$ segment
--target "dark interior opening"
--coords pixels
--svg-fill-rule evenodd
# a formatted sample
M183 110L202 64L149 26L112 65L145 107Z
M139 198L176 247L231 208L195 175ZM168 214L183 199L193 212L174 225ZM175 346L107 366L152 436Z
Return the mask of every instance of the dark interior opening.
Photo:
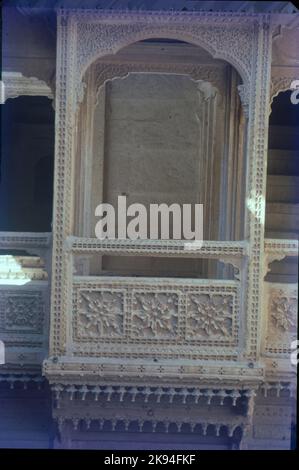
M54 148L54 111L51 100L45 97L21 96L7 101L2 107L1 120L1 156L0 205L0 231L51 232L53 190Z

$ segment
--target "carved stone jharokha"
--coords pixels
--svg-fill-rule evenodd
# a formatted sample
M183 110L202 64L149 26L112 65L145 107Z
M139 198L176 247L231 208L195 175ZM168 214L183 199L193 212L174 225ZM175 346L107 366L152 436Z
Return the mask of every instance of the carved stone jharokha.
M4 256L0 266L0 279L6 271L0 305L0 331L8 341L10 362L18 364L14 346L25 355L24 363L37 365L42 356L44 375L53 392L53 416L57 422L61 437L54 442L57 447L83 446L93 432L167 432L196 433L200 436L229 437L232 446L244 448L288 448L295 383L295 367L290 363L291 341L296 339L296 291L293 284L279 284L263 280L273 261L297 255L298 241L264 239L267 140L270 100L289 84L289 78L271 77L272 35L280 20L272 14L185 12L121 12L57 10L55 178L51 286L51 300L47 299L50 248L48 236L4 234L0 238L1 248L26 248L30 256ZM173 195L204 204L207 227L202 248L196 251L182 240L99 240L94 237L94 208L103 201L114 201L116 191L122 191L122 173L126 174L129 197L143 197L145 205L158 196L162 185L147 195L146 179L131 177L125 163L119 167L118 153L124 160L128 128L121 127L126 119L126 100L132 100L138 123L145 119L130 94L133 88L137 102L139 86L150 95L159 82L164 90L176 89L178 103L182 87L187 98L194 93L199 104L195 111L200 145L196 149L195 167L186 149L186 179L199 172L198 187L176 178L176 167L165 170L164 196L173 202ZM140 144L140 168L149 173L150 185L156 184L146 164L158 165L144 149ZM152 38L172 39L186 42L160 49L143 41ZM46 344L49 306L50 310L49 352ZM24 283L20 288L9 286L10 278ZM122 149L117 148L114 130L122 140ZM145 101L146 119L150 121L152 112ZM6 96L16 96L8 81ZM284 420L282 425L275 414L278 407ZM28 379L19 374L19 381L36 380L35 375ZM157 140L155 153L164 144ZM14 384L15 378L7 375L7 380ZM114 109L120 109L124 116L118 116ZM174 190L167 180L176 181ZM144 132L144 142L151 138ZM163 272L163 263L170 268Z

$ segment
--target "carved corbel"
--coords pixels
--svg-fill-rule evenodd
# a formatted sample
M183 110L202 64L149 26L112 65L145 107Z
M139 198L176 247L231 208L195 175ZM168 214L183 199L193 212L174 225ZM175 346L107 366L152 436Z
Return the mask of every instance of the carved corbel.
M249 94L248 85L242 84L237 87L242 105L244 114L247 119L249 118Z
M270 264L275 261L280 261L284 259L287 255L287 253L271 252L273 253L266 253L264 256L263 275L263 279L265 279L266 275L271 271Z
M238 258L226 256L224 256L220 258L219 257L218 261L224 264L232 266L234 271L233 270L234 279L240 281L241 281L242 271L244 269L245 263L245 259L243 258Z
M276 77L272 77L271 86L270 97L270 101L269 114L271 114L273 101L275 97L276 97L280 94L278 93L284 92L290 90L294 90L298 89L299 79L298 81L298 76L296 77L283 77L280 76Z
M15 72L2 72L1 91L1 104L5 103L7 99L12 98L16 98L23 95L32 96L45 96L51 99L54 97L52 90L46 82L35 77L26 77L21 74L23 73Z

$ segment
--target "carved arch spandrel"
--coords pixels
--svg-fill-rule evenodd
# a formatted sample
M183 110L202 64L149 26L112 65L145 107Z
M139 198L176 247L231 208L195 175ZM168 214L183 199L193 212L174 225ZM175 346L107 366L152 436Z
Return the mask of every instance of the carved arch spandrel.
M255 26L258 22L260 15L249 15L249 21L245 14L219 14L204 12L195 14L191 13L169 12L162 13L142 12L119 13L103 12L98 16L92 11L71 11L70 16L76 23L76 31L78 43L76 66L80 80L88 66L99 57L114 53L131 44L142 40L159 37L184 41L201 47L207 51L216 59L222 59L228 62L236 68L244 81L250 79L250 71L253 60L253 39Z
M167 16L159 14L154 16L150 14L133 13L127 16L123 13L119 16L103 12L100 18L95 18L93 13L84 12L79 18L74 11L70 18L77 21L76 26L77 45L75 63L76 70L75 91L76 99L82 100L82 93L84 89L83 77L88 67L99 58L111 54L116 54L119 50L139 41L154 38L162 38L180 40L200 47L209 52L214 59L222 59L234 67L239 73L243 81L242 85L238 88L245 116L249 116L249 93L251 68L253 64L253 40L257 18L253 14L248 22L244 16L234 15L219 15L204 13L197 15L192 15L176 13Z

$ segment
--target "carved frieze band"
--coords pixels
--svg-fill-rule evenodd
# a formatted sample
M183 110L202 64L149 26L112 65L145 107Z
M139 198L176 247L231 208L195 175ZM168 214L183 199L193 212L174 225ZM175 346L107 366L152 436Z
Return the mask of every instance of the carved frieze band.
M8 284L13 283L24 283L28 282L32 280L47 280L48 275L45 269L45 263L43 259L39 257L35 256L22 256L4 255L0 255L0 279Z
M44 233L24 232L26 233L18 232L0 232L0 249L16 249L39 248L48 248L50 245L51 237L51 233Z

